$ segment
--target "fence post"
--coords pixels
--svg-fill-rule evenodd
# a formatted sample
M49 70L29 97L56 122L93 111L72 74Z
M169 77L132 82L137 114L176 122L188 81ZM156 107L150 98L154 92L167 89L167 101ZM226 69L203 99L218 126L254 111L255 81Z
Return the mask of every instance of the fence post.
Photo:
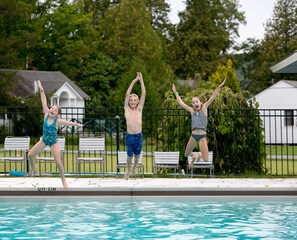
M26 136L29 136L29 126L30 128L29 123L30 123L29 118L29 107L27 106L25 106L26 116Z
M29 136L29 131L30 133L29 128L30 127L29 124L30 124L29 117L29 107L27 106L25 106L26 116L26 136ZM28 156L26 156L26 167L25 171L29 173L29 162L28 153L30 152L24 153Z
M119 131L120 133L119 128L120 130L119 122L120 124L120 118L118 112L118 107L116 107L116 117L115 115L116 121L116 146L117 152L118 152L120 148L120 144L119 137L120 139L119 133L120 135ZM116 154L117 158L117 164L118 162L118 154Z

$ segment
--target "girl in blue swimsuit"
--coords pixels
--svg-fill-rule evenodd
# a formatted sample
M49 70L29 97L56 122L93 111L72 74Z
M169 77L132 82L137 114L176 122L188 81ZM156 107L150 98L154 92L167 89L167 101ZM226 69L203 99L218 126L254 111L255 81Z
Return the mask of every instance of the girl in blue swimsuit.
M206 137L207 125L208 121L207 120L207 108L216 97L221 89L225 83L226 79L215 89L210 98L203 104L198 97L192 97L192 107L185 104L178 94L174 84L172 89L180 106L191 113L192 119L192 133L190 138L187 144L186 149L184 154L186 157L191 156L193 160L191 163L192 164L198 159L202 158L204 161L208 161L208 146ZM195 147L198 141L200 151L197 155L193 154L193 150Z
M57 137L57 127L61 125L73 126L82 127L83 125L79 123L72 122L60 119L58 116L61 112L61 108L57 105L54 105L49 109L47 105L47 100L42 86L40 80L38 80L38 86L40 91L41 101L43 109L44 115L43 131L43 135L40 141L35 144L28 154L29 161L30 165L29 176L34 176L36 171L35 164L36 159L35 156L40 152L47 146L49 146L61 175L62 184L64 188L69 188L65 178L64 168L61 159L60 148Z

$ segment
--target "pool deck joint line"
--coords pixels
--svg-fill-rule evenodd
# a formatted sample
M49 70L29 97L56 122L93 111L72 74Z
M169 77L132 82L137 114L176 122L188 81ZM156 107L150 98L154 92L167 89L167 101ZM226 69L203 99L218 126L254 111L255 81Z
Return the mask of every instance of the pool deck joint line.
M69 189L63 189L60 178L46 177L37 177L33 178L27 177L0 177L0 196L292 196L297 197L297 178L143 178L125 180L122 178L67 178Z

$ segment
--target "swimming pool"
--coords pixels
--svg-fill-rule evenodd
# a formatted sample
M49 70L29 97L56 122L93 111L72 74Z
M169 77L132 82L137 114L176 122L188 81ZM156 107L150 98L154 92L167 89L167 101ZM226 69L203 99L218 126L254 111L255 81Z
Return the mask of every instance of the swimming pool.
M5 197L0 199L0 239L7 239L183 239L272 239L297 239L297 198L231 198L227 197L213 198L182 197L142 198L130 199L132 198L86 197L51 197L13 198Z

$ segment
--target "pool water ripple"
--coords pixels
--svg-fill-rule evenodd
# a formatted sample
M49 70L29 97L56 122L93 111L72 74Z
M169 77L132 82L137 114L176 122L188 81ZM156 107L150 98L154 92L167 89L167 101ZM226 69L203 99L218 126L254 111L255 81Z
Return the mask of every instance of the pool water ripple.
M92 198L71 198L32 198L24 200L20 198L10 199L6 198L0 199L0 239L149 239L180 239L184 240L199 239L297 239L297 199L266 200L232 200L210 199L206 200L200 199L176 199L172 198L144 200Z

